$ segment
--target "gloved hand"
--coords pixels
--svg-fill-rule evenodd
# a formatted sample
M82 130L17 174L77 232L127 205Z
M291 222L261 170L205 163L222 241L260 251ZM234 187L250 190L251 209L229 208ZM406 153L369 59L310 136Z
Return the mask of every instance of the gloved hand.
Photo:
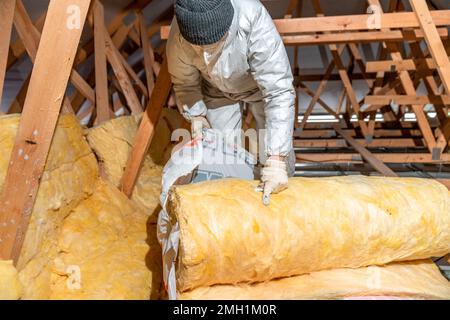
M272 158L269 158L261 172L261 182L257 189L258 192L263 192L263 205L269 205L270 201L270 194L274 193L278 193L288 188L288 179L287 168L285 160L281 160Z
M202 132L203 128L207 128L210 129L211 127L206 117L202 116L198 116L196 117L192 117L190 121L191 121L191 127L192 139L200 138L201 140L202 136Z

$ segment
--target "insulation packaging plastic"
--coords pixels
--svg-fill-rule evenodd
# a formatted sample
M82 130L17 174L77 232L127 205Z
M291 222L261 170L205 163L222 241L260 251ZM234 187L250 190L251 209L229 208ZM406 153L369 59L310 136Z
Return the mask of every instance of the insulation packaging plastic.
M204 129L202 138L197 138L186 144L173 154L171 158L164 168L162 182L162 190L160 199L162 208L158 218L158 238L163 249L163 274L165 286L168 293L169 299L176 299L177 295L177 291L175 271L175 262L177 258L180 232L178 223L169 217L166 208L169 191L172 186L184 180L183 183L196 182L219 179L230 177L253 180L254 178L254 166L256 162L253 156L244 149L229 143L224 136L213 130Z
M350 176L327 178L291 178L289 188L283 192L272 196L270 206L263 206L260 193L255 192L258 181L227 179L172 187L166 206L170 226L177 226L179 234L179 247L176 264L176 279L178 292L212 285L263 282L282 277L286 277L335 268L355 268L372 265L382 265L395 261L415 260L444 255L450 251L450 193L442 184L428 179Z
M246 300L301 299L427 299L450 299L450 282L443 277L435 264L430 260L421 261L393 263L385 266L373 266L354 269L336 269L319 271L303 275L284 278L256 284L220 285L199 288L180 294L178 299L195 300Z

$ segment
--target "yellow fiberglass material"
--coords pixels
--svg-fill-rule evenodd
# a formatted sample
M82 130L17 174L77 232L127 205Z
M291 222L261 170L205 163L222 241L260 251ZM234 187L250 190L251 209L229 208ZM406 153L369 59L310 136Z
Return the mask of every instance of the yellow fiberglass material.
M288 189L271 197L270 206L263 206L260 193L253 191L259 182L227 179L173 187L169 197L168 210L172 220L180 223L180 247L177 265L177 287L180 292L202 286L217 284L235 284L241 282L257 282L333 268L355 268L372 265L380 265L395 261L415 260L444 255L450 251L450 193L442 184L428 179L351 176L326 178L290 178Z
M80 204L64 221L58 240L58 255L55 259L51 281L52 285L50 299L156 299L160 297L162 277L161 256L161 250L156 238L156 225L147 223L149 218L131 201L116 188L106 182L99 182L96 190L92 196Z
M132 149L133 142L139 123L140 115L120 117L106 122L89 130L87 136L88 142L100 160L105 170L106 177L111 183L117 187L119 186L124 170L126 166L128 157ZM158 211L159 197L161 190L161 186L162 166L156 165L148 154L145 159L135 186L132 196L132 200L136 202L148 215L152 217L152 221L156 223L156 218Z
M180 294L179 299L204 300L217 300L221 299L230 300L236 299L241 300L248 300L257 299L261 300L280 299L331 299L376 298L427 299L450 299L450 282L445 279L432 261L427 260L392 263L385 266L372 266L353 269L336 269L319 271L308 274L279 279L257 284L219 285L208 287L202 287Z
M64 219L76 205L92 193L98 176L98 169L95 157L84 138L82 130L74 116L67 115L60 117L51 146L30 221L17 267L21 282L25 284L23 288L23 297L48 298L50 271L50 262L56 254L56 240L59 229ZM0 117L0 180L0 193L2 188L19 123L19 115L12 115Z
M21 292L21 286L18 275L17 271L13 265L12 261L0 261L0 300L15 300L19 299Z

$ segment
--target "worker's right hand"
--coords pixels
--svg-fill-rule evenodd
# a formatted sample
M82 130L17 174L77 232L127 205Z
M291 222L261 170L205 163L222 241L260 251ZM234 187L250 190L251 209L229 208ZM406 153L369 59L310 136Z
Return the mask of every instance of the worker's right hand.
M259 191L263 193L263 205L269 205L270 201L270 195L273 193L277 193L287 189L288 185L288 179L287 168L285 160L269 158L266 163L261 173L261 182L257 189Z
M196 117L192 117L190 121L191 121L191 129L192 139L202 138L202 132L204 128L206 128L210 129L211 127L206 117L202 116L198 116Z

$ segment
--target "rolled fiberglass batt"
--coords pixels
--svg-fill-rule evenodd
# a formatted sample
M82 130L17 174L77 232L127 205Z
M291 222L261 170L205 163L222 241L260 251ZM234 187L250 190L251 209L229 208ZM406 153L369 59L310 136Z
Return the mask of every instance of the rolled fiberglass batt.
M170 141L173 128L187 127L183 118L178 111L165 108L162 113L161 118L155 130L155 134L152 140L148 153L145 158L132 195L132 199L145 212L152 218L151 222L156 222L157 215L160 211L159 202L159 195L161 191L161 184L162 168L161 164L165 164L170 157L172 149L176 144ZM122 178L138 127L141 118L141 114L130 116L125 116L107 121L87 131L87 139L91 147L101 162L107 179L114 185L118 187Z
M176 273L178 291L182 292L196 287L244 282L257 282L333 268L355 268L372 265L380 265L395 261L415 260L444 255L450 251L450 193L442 184L428 179L350 176L326 178L290 178L288 189L271 197L270 206L263 206L260 194L254 190L259 182L229 179L172 187L167 208L173 224L178 220L180 231L180 241Z
M12 261L4 261L0 260L0 300L15 300L19 299L21 292L21 286L18 275L17 271L13 265Z
M383 266L372 266L353 269L344 268L319 271L308 274L284 278L256 284L216 285L209 287L201 287L181 294L178 299L191 300L251 300L288 299L343 299L375 297L409 299L450 299L450 282L443 277L435 264L430 259L410 262L396 262Z
M12 265L0 260L0 298L45 299L159 299L162 279L161 260L161 250L156 237L156 226L149 223L149 217L132 201L111 184L103 182L99 179L97 161L83 135L83 130L74 116L66 114L59 119L30 221L16 272ZM19 123L19 115L0 117L0 194ZM160 191L147 188L147 197L157 199ZM22 285L20 296L17 288L17 277ZM140 172L142 176L148 172Z

